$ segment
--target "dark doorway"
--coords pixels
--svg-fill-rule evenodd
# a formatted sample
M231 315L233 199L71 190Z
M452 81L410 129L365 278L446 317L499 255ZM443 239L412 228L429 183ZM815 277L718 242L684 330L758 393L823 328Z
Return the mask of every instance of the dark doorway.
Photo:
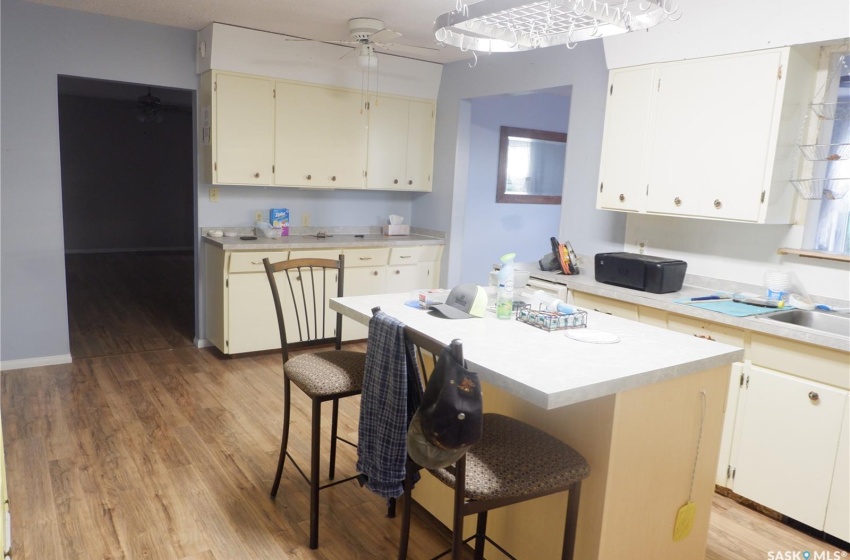
M64 239L66 255L66 278L71 352L73 359L192 345L194 332L194 211L193 91L73 77L59 76L58 87Z

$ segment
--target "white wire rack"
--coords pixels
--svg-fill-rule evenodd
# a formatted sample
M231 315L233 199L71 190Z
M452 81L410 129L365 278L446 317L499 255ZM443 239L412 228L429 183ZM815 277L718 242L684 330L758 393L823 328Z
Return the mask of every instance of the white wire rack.
M466 50L485 52L519 51L558 45L574 46L575 42L652 27L666 19L678 19L670 0L614 0L610 3L599 0L551 0L547 1L511 0L483 0L470 4L458 0L456 10L439 16L435 22L434 29L437 41Z

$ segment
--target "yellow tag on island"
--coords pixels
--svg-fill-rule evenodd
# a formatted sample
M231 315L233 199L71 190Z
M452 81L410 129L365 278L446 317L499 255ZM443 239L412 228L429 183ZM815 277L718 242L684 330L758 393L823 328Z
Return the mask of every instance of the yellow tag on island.
M693 502L688 502L678 510L675 523L673 535L673 542L681 541L691 533L694 523L696 508L696 504Z

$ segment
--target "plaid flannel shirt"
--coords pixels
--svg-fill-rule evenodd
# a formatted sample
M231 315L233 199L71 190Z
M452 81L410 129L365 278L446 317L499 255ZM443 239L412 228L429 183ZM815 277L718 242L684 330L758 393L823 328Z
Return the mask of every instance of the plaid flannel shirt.
M407 451L406 437L408 425L421 402L422 387L418 371L413 358L413 349L405 340L403 323L380 311L370 319L364 379L362 392L358 433L358 452L357 471L366 477L366 487L380 496L387 498L396 498L402 494L406 469Z

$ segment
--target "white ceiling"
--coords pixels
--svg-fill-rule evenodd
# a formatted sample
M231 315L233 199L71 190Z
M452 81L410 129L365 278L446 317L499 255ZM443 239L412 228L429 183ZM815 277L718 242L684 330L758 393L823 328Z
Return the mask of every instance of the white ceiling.
M347 20L357 17L368 17L382 20L386 27L402 34L394 43L433 48L432 54L412 54L398 50L394 54L441 63L470 58L470 54L453 47L438 47L433 36L433 22L439 15L455 8L457 0L184 0L29 0L37 3L193 30L197 31L215 22L323 41L345 41L349 39Z

